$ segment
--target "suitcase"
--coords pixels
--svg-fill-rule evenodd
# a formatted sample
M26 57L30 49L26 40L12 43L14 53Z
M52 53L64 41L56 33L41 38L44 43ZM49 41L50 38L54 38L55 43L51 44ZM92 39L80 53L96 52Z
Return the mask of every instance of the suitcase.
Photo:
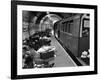
M40 59L45 59L43 60L48 59L54 57L55 52L53 51L48 52L50 51L44 53L40 53Z

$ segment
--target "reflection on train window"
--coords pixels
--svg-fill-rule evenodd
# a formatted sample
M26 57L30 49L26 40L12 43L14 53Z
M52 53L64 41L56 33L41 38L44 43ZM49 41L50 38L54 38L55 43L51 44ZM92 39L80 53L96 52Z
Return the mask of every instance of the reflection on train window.
M83 20L83 24L81 25L83 25L82 34L83 38L85 36L89 36L89 31L90 23L89 19L84 18Z
M71 29L73 28L73 21L72 19L69 23L69 27L68 32L71 33L72 33Z
M73 26L73 20L65 22L62 23L62 29L61 29L63 32L72 33L71 29Z
M67 32L70 33L70 23L68 21Z

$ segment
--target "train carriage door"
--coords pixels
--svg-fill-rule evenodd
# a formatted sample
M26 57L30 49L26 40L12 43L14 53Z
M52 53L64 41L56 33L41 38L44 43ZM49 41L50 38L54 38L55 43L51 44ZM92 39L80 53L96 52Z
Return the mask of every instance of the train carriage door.
M87 53L90 47L89 45L89 41L90 27L90 19L88 14L84 14L81 19L81 26L80 35L80 39L79 43L80 41L79 46L80 46L79 49L79 56L81 56L84 51L87 51Z
M90 18L88 14L84 14L81 19L81 24L80 33L80 37L83 37L84 36L89 33L90 23ZM87 35L87 36L88 36L89 35Z

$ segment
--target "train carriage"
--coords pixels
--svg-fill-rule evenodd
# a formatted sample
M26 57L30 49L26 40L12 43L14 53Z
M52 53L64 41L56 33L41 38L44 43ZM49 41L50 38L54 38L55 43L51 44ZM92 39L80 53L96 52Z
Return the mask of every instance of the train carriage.
M68 48L76 57L80 57L82 53L82 52L90 50L89 49L89 31L90 25L88 24L90 24L89 20L90 22L89 14L76 14L78 15L74 15L68 18L63 19L59 21L54 24L54 35Z

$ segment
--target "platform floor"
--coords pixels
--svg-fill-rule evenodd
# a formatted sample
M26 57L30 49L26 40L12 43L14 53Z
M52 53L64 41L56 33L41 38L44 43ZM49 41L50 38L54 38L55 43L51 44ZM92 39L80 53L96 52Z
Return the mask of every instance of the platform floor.
M56 67L69 67L78 66L76 64L72 59L61 45L53 35L51 38L51 46L55 46L56 48L56 53L55 51L56 56L54 60L55 65L53 66Z

